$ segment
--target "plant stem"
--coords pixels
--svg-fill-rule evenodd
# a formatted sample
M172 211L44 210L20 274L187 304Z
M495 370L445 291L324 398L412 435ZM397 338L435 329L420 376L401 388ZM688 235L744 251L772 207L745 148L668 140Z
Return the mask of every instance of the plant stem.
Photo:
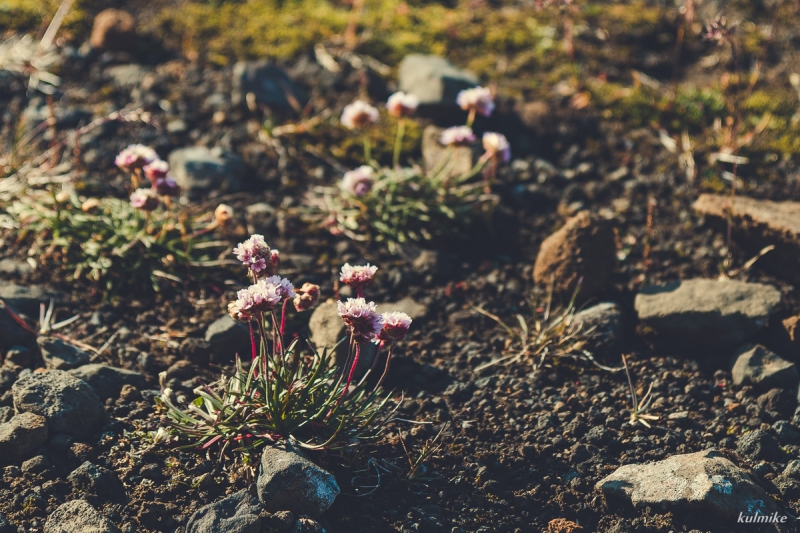
M389 349L387 356L386 366L382 375L375 387L374 390L378 391L377 390L382 384L388 373L393 352L394 344L392 344Z
M349 372L347 380L341 396L343 398L345 397L348 391L357 365L359 360L361 349L361 345L357 341L355 349L355 355L351 366Z
M472 108L469 112L468 118L466 124L467 127L471 128L473 124L476 117L476 109Z
M405 129L405 119L400 117L398 124L394 148L393 159L393 164L394 168L399 169L400 167L400 155L402 148L402 143L404 135Z
M368 135L365 134L363 141L364 149L365 164L369 165L371 161L371 143Z

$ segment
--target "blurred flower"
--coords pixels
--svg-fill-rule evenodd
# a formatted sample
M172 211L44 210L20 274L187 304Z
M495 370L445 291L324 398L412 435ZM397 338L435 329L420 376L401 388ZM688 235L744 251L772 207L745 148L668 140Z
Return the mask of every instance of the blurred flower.
M340 186L342 190L356 197L361 197L370 191L374 182L374 171L371 166L363 165L357 169L349 171L345 173Z
M341 268L340 281L344 283L352 288L357 289L362 288L371 282L378 268L377 266L372 266L368 264L364 266L351 266L348 262Z
M734 28L728 26L727 18L724 15L720 14L714 20L708 24L703 35L703 38L710 41L714 41L720 43L733 34Z
M457 104L465 111L474 111L486 117L490 116L495 106L492 95L489 89L484 87L476 87L460 91L456 100Z
M151 211L157 208L160 202L157 194L154 189L144 189L140 188L133 192L130 197L130 204L132 207L146 211Z
M409 331L412 320L405 312L394 312L382 313L383 326L379 335L379 339L386 342L397 342L403 340Z
M535 0L535 8L538 10L547 9L545 8L553 7L564 8L572 4L572 0Z
M509 162L511 157L510 146L507 139L503 134L492 132L485 132L482 138L482 142L487 155L490 157L496 157L503 162Z
M472 129L467 126L454 126L443 131L440 137L439 142L443 145L447 146L456 145L454 146L466 145L475 141L476 139Z
M399 118L409 116L417 110L419 103L418 98L412 94L400 91L393 94L388 98L386 106L390 115Z
M350 298L345 302L338 301L337 306L337 310L339 315L345 323L349 331L357 341L361 342L372 341L377 341L377 337L381 330L383 322L383 317L377 312L375 302L366 302L364 298Z
M233 251L234 255L248 268L253 272L257 274L263 274L269 276L273 275L277 270L279 261L278 250L271 250L265 241L263 235L255 234L240 244Z
M340 120L343 126L349 129L353 129L369 125L378 121L379 113L377 109L366 102L362 100L358 100L346 106L345 106Z
M167 162L160 159L156 159L144 165L143 170L145 176L154 184L158 179L166 179L169 168L169 166Z
M168 430L160 426L157 431L153 433L153 442L157 444L161 443L165 443L169 441L170 436Z
M139 169L158 159L156 152L152 149L146 146L139 144L130 145L119 153L115 159L115 165L121 169L127 171L132 171L138 168Z
M153 184L153 186L159 195L164 196L176 196L180 194L180 189L176 182L171 178L158 178Z
M90 198L82 203L81 208L82 212L88 212L92 210L100 205L100 200L96 198Z
M225 204L219 204L215 210L214 215L216 222L220 226L224 226L228 224L232 219L234 215L234 211L229 205Z
M293 301L296 310L299 312L307 311L313 308L319 300L320 294L320 286L306 282L302 287L296 290L297 295L295 297Z

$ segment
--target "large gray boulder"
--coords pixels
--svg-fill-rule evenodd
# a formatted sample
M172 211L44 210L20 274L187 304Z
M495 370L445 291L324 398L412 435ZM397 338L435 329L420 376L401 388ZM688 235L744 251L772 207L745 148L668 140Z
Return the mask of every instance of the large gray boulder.
M783 388L790 388L798 383L798 374L795 364L784 359L775 353L761 345L747 344L738 349L732 360L732 375L734 384L738 386L749 385L762 389Z
M442 57L434 55L410 54L401 61L398 74L399 90L416 95L421 105L442 105L455 107L457 94L462 90L477 86L478 78L470 72L459 69Z
M259 533L261 529L261 519L259 515L262 507L258 498L247 489L232 494L199 509L190 518L186 527L186 533Z
M246 164L236 155L218 148L209 149L205 147L195 146L178 149L170 153L168 160L172 177L180 187L183 194L192 199L199 199L211 192L238 192L243 189L247 171Z
M12 417L8 422L0 423L0 464L7 462L16 462L32 455L36 449L48 440L48 428L46 419L42 416L32 413L21 413Z
M781 302L781 292L769 285L736 281L719 281L708 279L694 279L643 288L635 298L635 308L642 325L656 335L658 339L674 344L698 348L711 347L722 348L734 348L742 344L768 323L769 316Z
M320 516L331 506L340 491L334 476L292 450L273 447L266 447L262 455L261 465L257 482L257 489L259 498L268 512L291 511L297 515Z
M673 456L661 461L647 464L632 464L623 466L596 484L596 489L602 491L610 506L632 506L637 509L649 507L668 510L688 518L697 517L697 521L709 516L734 523L740 512L770 514L779 510L777 504L737 466L713 449L700 452Z
M44 533L119 533L119 529L91 505L84 500L74 500L61 505L48 517L44 527Z
M51 434L63 433L80 440L101 428L107 417L103 404L90 386L85 381L81 380L65 371L57 370L33 373L18 380L12 387L13 403L18 413L33 413L45 417Z

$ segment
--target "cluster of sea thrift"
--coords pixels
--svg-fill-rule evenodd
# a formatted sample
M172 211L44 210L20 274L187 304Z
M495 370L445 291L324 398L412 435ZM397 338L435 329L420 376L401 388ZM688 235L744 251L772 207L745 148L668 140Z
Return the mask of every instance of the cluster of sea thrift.
M131 173L131 182L133 191L130 197L130 203L132 207L148 212L157 208L163 200L166 205L170 205L172 197L177 196L180 192L178 185L168 174L169 166L167 162L160 159L154 150L141 144L130 145L119 153L115 159L116 166L123 170ZM150 183L150 188L139 188L143 175Z

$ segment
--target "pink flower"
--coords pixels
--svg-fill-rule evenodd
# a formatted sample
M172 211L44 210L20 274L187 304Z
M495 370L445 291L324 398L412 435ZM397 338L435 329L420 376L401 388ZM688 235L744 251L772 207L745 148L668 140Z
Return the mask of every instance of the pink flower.
M159 195L164 196L178 196L180 193L180 189L176 182L171 178L157 178L153 183L153 187Z
M259 280L259 282L247 288L238 291L236 301L229 304L229 313L235 320L244 321L248 321L257 314L271 311L282 299L282 295L279 286L273 283L267 283L266 280Z
M340 185L342 190L354 196L359 197L363 196L371 190L374 182L373 177L374 171L370 166L364 165L357 169L346 172Z
M377 122L379 118L379 113L377 109L366 102L362 100L358 100L345 107L340 120L343 126L349 129L353 129L363 127Z
M379 340L391 343L400 341L404 339L409 331L412 320L405 312L394 312L382 313L383 323L383 327L379 335Z
M293 301L296 310L299 312L307 311L311 309L318 303L320 296L320 286L306 282L302 287L296 290L297 295Z
M167 162L160 159L155 159L144 166L143 171L146 177L153 183L160 179L166 179L169 168L169 166Z
M274 275L277 270L279 262L279 257L278 250L271 250L265 241L262 235L255 234L240 244L233 251L234 255L248 268L254 273L269 276Z
M140 188L133 192L130 197L130 205L135 208L145 211L151 211L157 208L160 202L155 190L151 189L144 189Z
M470 144L476 140L476 138L471 128L464 126L454 126L443 131L440 137L439 142L443 145L448 146L453 145L458 146Z
M377 266L372 266L368 264L364 266L351 266L348 262L341 268L340 281L354 289L359 289L371 283L372 280L378 268Z
M130 145L119 153L115 159L115 165L121 169L127 171L131 171L142 168L146 165L158 159L156 152L152 149L146 146L139 144Z
M227 225L232 219L234 215L233 208L226 204L219 204L214 212L214 216L216 221L218 225L223 226Z
M337 306L337 310L339 315L345 323L349 331L357 341L361 342L372 341L377 342L377 337L382 329L383 321L383 317L378 313L374 302L367 302L362 298L350 298L345 302L338 301Z
M482 138L482 142L487 155L490 157L496 157L503 162L507 163L511 158L510 146L506 137L500 133L490 132L485 132Z
M495 106L492 95L489 89L484 87L477 87L469 89L463 90L458 93L456 102L463 110L468 111L474 110L478 113L486 117L490 116Z
M386 106L390 115L399 118L409 116L417 110L419 103L418 98L412 94L399 91L393 94L388 98Z
M275 291L280 297L280 301L296 297L296 293L292 284L288 279L280 277L277 274L258 281L259 285L263 283L265 287L269 288L269 291Z

